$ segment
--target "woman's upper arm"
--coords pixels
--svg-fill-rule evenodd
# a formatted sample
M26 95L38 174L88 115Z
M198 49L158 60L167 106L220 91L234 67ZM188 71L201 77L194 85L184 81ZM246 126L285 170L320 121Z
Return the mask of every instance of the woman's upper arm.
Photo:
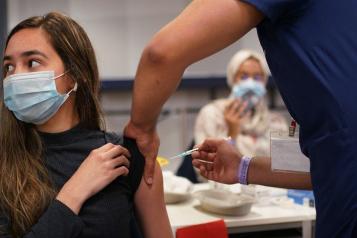
M238 0L195 0L177 17L157 33L151 42L148 47L149 51L158 59L166 58L171 59L185 67L197 61L215 53L233 43L257 25L264 18L263 14L252 5ZM164 58L159 56L164 54Z
M167 213L165 204L164 200L163 185L163 179L161 170L158 164L155 167L154 181L152 185L149 185L142 179L138 189L135 194L135 204L137 216L143 233L144 237L149 238L169 238L173 236Z

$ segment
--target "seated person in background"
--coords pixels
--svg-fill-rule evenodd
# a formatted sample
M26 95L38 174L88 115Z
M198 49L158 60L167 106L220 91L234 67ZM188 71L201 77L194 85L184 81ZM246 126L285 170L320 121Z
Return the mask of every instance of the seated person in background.
M6 42L3 64L3 84L4 100L0 101L1 116L0 135L0 237L50 238L69 238L92 237L110 238L117 237L138 237L164 238L172 236L163 196L163 183L160 167L156 166L153 186L148 186L142 179L145 160L137 148L134 140L105 132L98 101L99 77L95 55L91 44L84 30L72 19L59 13L52 12L44 16L32 17L21 22L11 31Z
M215 138L219 137L224 138L230 137L240 153L250 156L269 156L270 152L270 130L288 130L288 126L285 119L279 114L270 112L267 106L267 103L264 97L266 91L265 87L268 77L268 69L264 58L256 52L248 50L240 50L233 56L228 65L227 70L227 82L231 89L231 95L227 98L215 100L202 108L199 113L195 123L194 138L197 144L201 143L207 138L213 137Z

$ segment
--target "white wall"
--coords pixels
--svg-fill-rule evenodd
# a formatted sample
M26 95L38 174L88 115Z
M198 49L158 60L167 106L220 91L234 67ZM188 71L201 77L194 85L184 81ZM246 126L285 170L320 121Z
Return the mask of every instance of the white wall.
M60 11L70 16L79 22L87 32L96 50L101 77L106 79L133 78L142 50L153 34L182 11L190 1L186 0L77 0L8 0L9 29L13 27L21 20L33 15L41 15L54 10ZM165 108L175 112L158 123L158 129L161 140L160 155L167 157L179 153L188 146L193 137L193 126L196 114L178 113L178 111L183 111L187 108L199 108L209 102L209 92L202 90L188 90L176 92L165 105ZM238 42L209 58L194 65L187 70L186 75L194 76L217 75L224 75L227 63L232 55L239 49L247 47L261 51L255 29ZM121 115L109 113L111 111L130 111L131 99L131 92L103 93L102 98L102 105L105 111L108 130L121 131L130 115ZM168 168L174 170L180 162L179 160L171 164ZM229 92L223 91L219 94L224 96Z
M54 1L44 0L8 0L8 6L9 28L13 27L21 20L33 15L41 15L54 10L60 11L72 17L80 23L86 30L95 48L97 55L99 67L102 78L114 78L133 77L142 51L145 45L156 32L181 12L190 0L100 0L58 0ZM261 50L254 30L248 36L217 54L190 67L186 74L199 76L202 75L224 75L226 65L232 54L237 50L243 47L249 47L260 51Z

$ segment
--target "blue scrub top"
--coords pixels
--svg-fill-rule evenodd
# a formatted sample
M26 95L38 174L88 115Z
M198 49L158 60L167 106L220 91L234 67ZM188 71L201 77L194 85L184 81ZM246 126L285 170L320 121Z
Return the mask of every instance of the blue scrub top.
M357 104L357 0L241 0L253 5L267 17L257 27L258 35L263 48L274 79L291 114L300 125L300 142L302 150L311 160L311 174L317 209L316 237L357 237Z

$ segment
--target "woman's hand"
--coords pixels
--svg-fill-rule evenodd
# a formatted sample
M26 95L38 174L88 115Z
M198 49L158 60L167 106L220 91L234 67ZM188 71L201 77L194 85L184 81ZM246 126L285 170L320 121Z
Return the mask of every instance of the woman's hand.
M84 202L89 198L104 188L119 176L128 174L129 160L127 159L130 155L129 151L121 146L108 143L103 146L92 151L91 152L74 174L67 182L60 191L56 199L68 206L74 213L78 214Z
M229 136L234 139L240 132L240 127L243 115L247 105L246 103L237 99L232 101L226 106L226 107L224 111L224 117L226 124L227 122L228 130L228 136Z

